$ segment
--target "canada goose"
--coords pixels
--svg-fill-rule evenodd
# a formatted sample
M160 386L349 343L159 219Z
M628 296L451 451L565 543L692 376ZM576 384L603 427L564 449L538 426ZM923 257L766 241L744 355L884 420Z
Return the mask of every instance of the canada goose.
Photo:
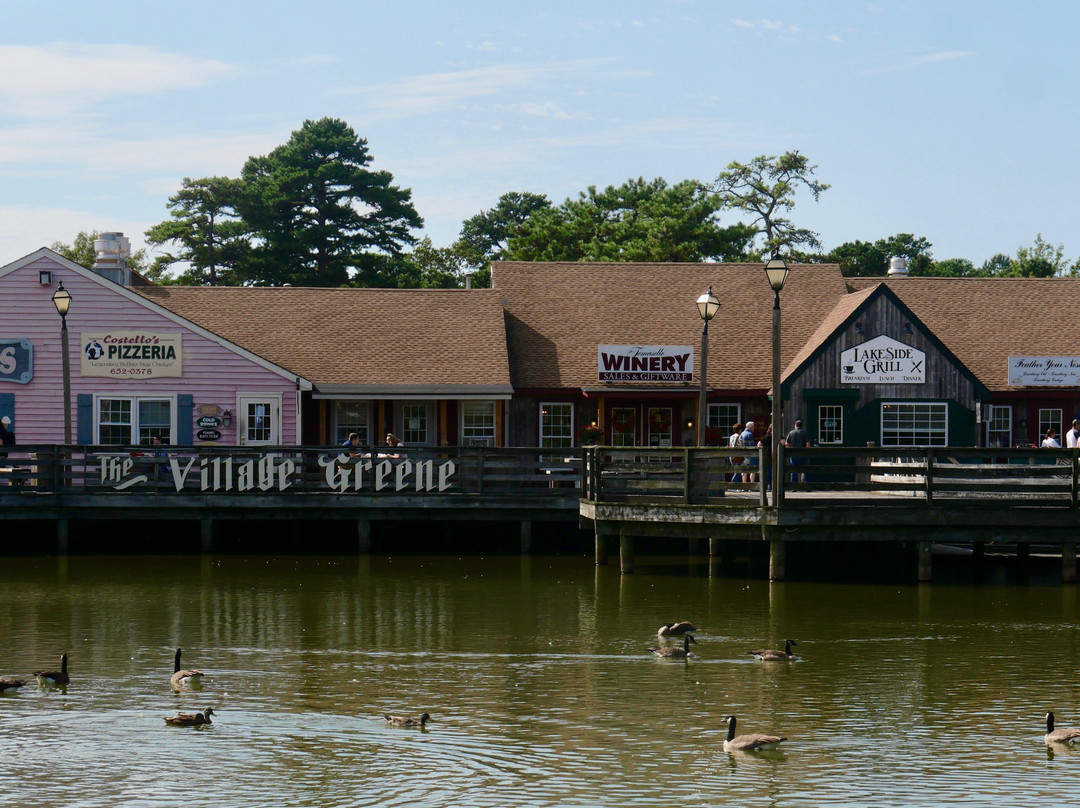
M404 727L424 728L431 715L425 711L418 719L408 717L394 716L388 714L384 716L386 723L391 726Z
M33 674L37 678L40 685L64 685L69 683L70 679L67 670L67 664L68 658L65 652L61 657L61 667L59 671L51 670L40 671Z
M173 688L177 690L181 689L185 685L189 685L196 688L201 685L202 671L189 669L181 669L181 649L177 648L175 653L174 664L174 672L171 677L170 681Z
M681 636L695 631L696 627L689 621L682 621L680 622L675 622L662 626L657 632L658 636Z
M789 639L785 641L785 647L784 651L766 649L746 652L751 655L760 660L767 661L784 661L796 659L796 656L792 653L791 646L799 644L794 640Z
M684 659L693 655L688 648L691 643L697 644L692 634L685 634L683 637L683 647L672 646L651 648L648 649L658 657Z
M1054 729L1054 713L1049 711L1046 715L1046 733L1044 737L1045 742L1049 745L1054 743L1063 744L1074 744L1080 737L1080 729L1074 728L1064 728Z
M188 726L197 727L206 724L212 724L210 717L215 712L210 708L206 708L203 712L197 713L181 713L171 716L165 717L164 720L168 725L175 726Z
M26 684L26 680L21 680L5 677L0 677L0 692L4 692L15 691Z
M762 734L750 734L735 736L737 718L731 715L724 718L728 725L728 733L723 745L724 751L754 751L775 749L786 737Z

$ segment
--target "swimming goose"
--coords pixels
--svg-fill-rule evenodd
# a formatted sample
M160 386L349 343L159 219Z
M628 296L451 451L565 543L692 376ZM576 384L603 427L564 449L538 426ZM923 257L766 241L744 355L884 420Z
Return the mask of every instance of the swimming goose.
M672 646L651 648L647 649L659 657L666 658L684 659L693 655L688 646L692 643L697 644L692 634L685 634L683 638L683 647Z
M177 648L175 653L174 664L174 672L171 677L170 681L173 688L177 690L181 689L185 685L189 685L197 689L201 684L201 677L204 675L202 671L189 669L181 669L180 663L181 657L181 649Z
M658 636L681 636L695 631L696 627L689 621L682 621L680 622L675 622L662 626L657 632Z
M40 685L65 685L69 683L70 679L67 670L67 664L68 658L65 652L61 657L61 667L59 671L52 670L40 671L33 674L37 678Z
M181 713L171 716L165 717L164 720L168 725L185 727L189 726L196 727L206 724L212 724L210 716L216 713L210 708L206 708L203 712L197 713Z
M735 736L736 725L737 721L735 716L731 715L724 718L728 725L728 733L723 745L724 751L754 751L775 749L786 737L762 734L750 734Z
M791 651L792 645L798 645L797 641L789 639L785 641L785 647L784 651L766 649L746 652L760 660L767 661L786 661L798 658Z
M427 722L430 718L430 713L424 712L418 720L414 718L389 715L384 715L385 720L388 725L400 727L405 727L424 728Z
M1080 729L1074 728L1064 728L1054 729L1054 713L1049 711L1046 715L1046 733L1044 737L1045 742L1049 745L1054 743L1063 744L1074 744L1080 737Z
M0 677L0 692L15 691L26 684L26 680L21 680L5 677Z

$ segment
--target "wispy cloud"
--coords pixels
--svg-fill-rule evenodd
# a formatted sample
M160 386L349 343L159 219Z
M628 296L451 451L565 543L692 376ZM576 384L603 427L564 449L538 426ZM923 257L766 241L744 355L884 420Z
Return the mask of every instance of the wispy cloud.
M237 72L237 68L224 62L191 57L133 45L76 44L55 43L42 46L0 46L0 107L19 117L56 118L78 112L110 98L127 95L145 95L204 86Z
M906 70L926 65L952 62L976 56L976 52L970 51L952 50L899 58L879 68L879 72L885 73Z
M419 75L397 82L356 89L348 92L367 96L374 107L387 116L396 117L428 114L453 108L465 101L538 87L547 82L592 71L615 60L608 57L537 64L504 64L454 72Z

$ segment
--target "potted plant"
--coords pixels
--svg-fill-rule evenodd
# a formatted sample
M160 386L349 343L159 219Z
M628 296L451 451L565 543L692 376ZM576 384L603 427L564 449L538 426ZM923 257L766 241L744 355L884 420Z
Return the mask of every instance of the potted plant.
M580 436L581 445L597 445L603 440L603 430L594 422L581 427Z

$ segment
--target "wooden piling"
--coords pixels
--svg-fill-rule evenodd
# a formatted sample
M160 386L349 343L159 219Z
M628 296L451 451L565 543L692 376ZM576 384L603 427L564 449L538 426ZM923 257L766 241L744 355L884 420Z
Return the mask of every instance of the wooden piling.
M710 558L716 558L722 556L722 540L718 537L713 536L708 538L708 554Z
M928 541L920 541L917 548L918 556L918 564L917 579L919 583L930 583L932 580L932 542Z
M59 555L67 555L69 551L69 520L65 518L60 518L57 522L57 551Z
M370 554L372 543L372 528L370 520L366 519L357 519L357 553L360 555Z
M633 536L621 530L620 537L620 572L624 575L634 573L633 540Z
M607 535L602 532L600 523L596 523L594 536L595 566L607 566L608 560Z
M786 544L782 539L777 537L774 532L769 541L769 580L777 582L786 580Z
M211 553L213 550L213 520L209 517L203 517L200 521L200 528L201 550L204 553Z
M532 520L522 520L520 524L520 553L523 555L529 555L532 551Z
M1077 564L1076 543L1072 541L1062 543L1062 583L1077 583Z

